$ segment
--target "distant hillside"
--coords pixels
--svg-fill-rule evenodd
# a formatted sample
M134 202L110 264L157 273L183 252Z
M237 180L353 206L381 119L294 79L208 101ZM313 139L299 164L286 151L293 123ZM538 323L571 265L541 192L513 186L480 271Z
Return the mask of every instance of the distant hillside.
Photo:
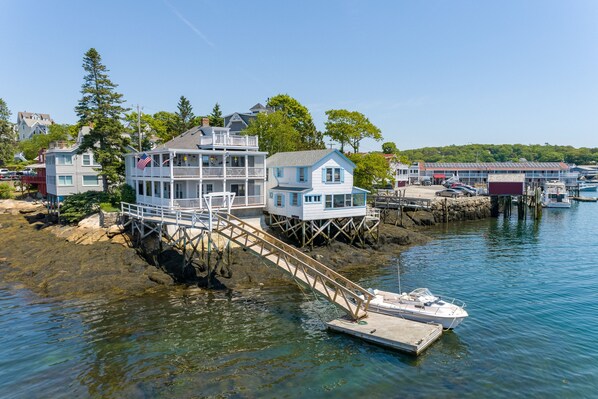
M555 162L562 161L567 163L582 164L591 164L598 163L598 148L575 148L571 146L543 145L536 145L506 144L502 145L484 144L469 144L471 145L436 147L427 147L419 149L401 151L400 155L407 157L410 161L441 162L498 162L528 160L526 161Z

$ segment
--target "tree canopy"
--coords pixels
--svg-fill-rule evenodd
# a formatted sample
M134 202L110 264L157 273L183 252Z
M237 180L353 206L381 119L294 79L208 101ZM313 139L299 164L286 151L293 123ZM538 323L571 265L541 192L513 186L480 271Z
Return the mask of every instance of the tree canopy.
M6 165L13 162L16 146L16 134L11 123L9 121L11 113L7 105L4 100L0 97L0 165Z
M356 111L351 111L340 109L338 110L329 110L325 112L328 118L326 124L326 135L336 142L340 144L342 153L345 149L345 145L350 145L355 153L359 152L359 146L361 141L366 138L371 138L378 141L382 140L381 130L371 123L367 117Z
M592 164L598 162L598 148L575 148L571 146L563 146L546 144L542 145L502 144L498 145L490 144L471 144L458 146L454 145L442 147L428 147L410 150L404 150L399 153L414 161L437 162L515 162L519 161L560 162L575 164Z
M90 133L83 137L82 143L79 148L80 153L90 150L94 153L94 158L101 166L100 174L103 180L103 191L108 191L110 185L119 182L124 174L124 162L122 156L129 141L123 133L123 127L121 123L121 118L127 109L120 105L124 103L121 94L116 92L117 85L110 80L107 67L102 64L101 55L92 47L85 54L83 60L83 68L86 73L81 89L82 97L75 109L78 116L80 126L89 125L91 129Z
M78 133L76 125L60 124L53 124L49 126L47 135L34 135L29 139L20 141L18 145L20 151L22 151L25 157L29 160L35 159L38 155L40 150L43 148L48 148L50 143L54 141L72 141L76 137Z
M293 125L282 111L278 111L268 114L260 112L256 117L242 133L246 135L258 136L259 149L266 152L270 155L279 152L294 151L300 149L297 147L301 144L299 133Z
M382 144L382 152L385 154L398 154L399 151L395 143L393 142L386 142Z
M383 184L392 181L393 177L388 163L382 154L378 153L371 153L363 154L359 153L349 154L349 159L355 163L356 167L354 171L354 185L371 191L376 184Z
M224 127L224 119L222 116L222 112L218 103L216 103L213 108L212 113L208 116L209 120L209 122L211 126Z
M193 108L187 98L183 96L181 96L177 105L177 112L175 112L176 118L176 132L175 136L179 135L183 133L191 128L195 125L195 116L193 112Z
M325 148L323 138L323 134L317 130L313 122L312 117L307 108L292 97L286 94L280 94L268 99L267 105L277 111L281 112L292 126L299 133L299 140L297 148L299 150L321 149Z

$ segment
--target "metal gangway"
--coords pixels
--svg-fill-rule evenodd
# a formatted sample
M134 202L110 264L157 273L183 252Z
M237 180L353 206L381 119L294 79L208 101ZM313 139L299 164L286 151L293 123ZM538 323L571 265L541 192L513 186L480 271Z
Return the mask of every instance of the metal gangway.
M181 237L185 237L183 244L197 248L195 240L202 239L204 235L188 234L187 229L198 229L210 233L214 232L261 257L265 262L281 269L291 276L298 284L308 286L326 299L346 312L352 319L357 320L367 316L367 309L373 296L370 292L292 246L230 214L231 197L229 203L225 200L222 207L206 206L207 210L179 209L121 203L121 212L132 220L136 220L141 227L132 227L139 230L141 240L153 233L159 234L160 240L168 226L174 226L185 234L164 234L167 239L179 242Z

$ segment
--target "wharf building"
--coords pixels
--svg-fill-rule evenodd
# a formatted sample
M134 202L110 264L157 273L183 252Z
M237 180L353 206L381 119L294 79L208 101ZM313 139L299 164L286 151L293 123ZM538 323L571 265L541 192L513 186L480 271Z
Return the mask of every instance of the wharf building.
M551 180L560 180L571 186L576 184L578 173L571 171L569 166L562 162L503 162L481 163L437 163L419 162L417 165L417 172L413 171L409 170L410 180L417 173L417 181L421 181L425 179L431 179L434 184L440 184L445 180L454 176L458 176L460 181L471 185L478 184L487 184L489 175L496 174L524 174L526 185L541 185L545 182Z

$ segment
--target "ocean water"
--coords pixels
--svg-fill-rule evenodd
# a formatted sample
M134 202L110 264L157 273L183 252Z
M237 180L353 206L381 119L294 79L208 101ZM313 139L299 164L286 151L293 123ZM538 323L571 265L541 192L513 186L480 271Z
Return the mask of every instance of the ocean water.
M322 322L335 316L337 311L291 283L238 292L210 292L194 288L175 288L167 293L119 301L69 302L42 300L31 293L0 282L0 398L154 397L175 398L219 397L338 398L366 397L371 398L485 397L598 398L598 203L575 203L569 210L547 209L540 221L502 218L442 226L430 231L436 240L404 252L390 264L354 271L350 277L365 286L398 291L398 272L403 292L420 286L465 301L470 317L454 331L445 332L439 341L417 358L326 331Z

